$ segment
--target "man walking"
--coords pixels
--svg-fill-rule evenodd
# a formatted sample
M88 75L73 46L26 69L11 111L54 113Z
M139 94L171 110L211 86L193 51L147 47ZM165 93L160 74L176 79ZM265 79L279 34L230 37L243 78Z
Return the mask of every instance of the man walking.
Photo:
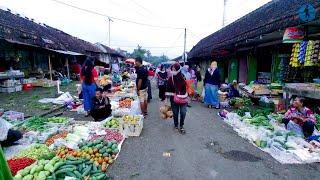
M139 98L141 109L142 112L144 116L147 116L147 98L148 80L148 71L146 67L142 65L142 59L141 57L137 57L135 63L137 71L136 70L137 77L136 81L137 93Z

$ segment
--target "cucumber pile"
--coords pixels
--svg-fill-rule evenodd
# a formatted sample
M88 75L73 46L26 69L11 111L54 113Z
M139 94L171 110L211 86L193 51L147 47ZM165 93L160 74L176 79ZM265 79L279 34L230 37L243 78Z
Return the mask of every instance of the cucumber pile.
M93 164L90 160L86 159L78 158L74 158L70 156L67 157L67 158L60 167L56 169L52 175L47 177L47 180L58 180L63 179L66 177L72 177L76 179L82 179L99 180L103 180L108 179L107 175L97 166Z

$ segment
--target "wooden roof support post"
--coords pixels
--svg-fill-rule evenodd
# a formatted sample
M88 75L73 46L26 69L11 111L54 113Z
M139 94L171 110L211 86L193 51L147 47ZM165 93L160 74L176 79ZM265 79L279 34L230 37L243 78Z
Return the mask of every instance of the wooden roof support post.
M50 78L51 82L53 80L52 75L52 67L51 62L50 55L48 55L49 69Z
M70 80L70 75L69 66L68 57L66 57L66 61L67 73L68 80Z

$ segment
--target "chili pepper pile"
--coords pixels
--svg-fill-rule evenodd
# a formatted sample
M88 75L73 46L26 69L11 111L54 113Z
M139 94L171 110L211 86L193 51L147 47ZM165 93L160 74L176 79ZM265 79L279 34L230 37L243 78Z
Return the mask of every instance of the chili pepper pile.
M12 175L15 176L18 171L23 169L28 166L29 166L35 162L35 160L30 158L24 157L20 158L17 158L11 159L7 161L11 171Z

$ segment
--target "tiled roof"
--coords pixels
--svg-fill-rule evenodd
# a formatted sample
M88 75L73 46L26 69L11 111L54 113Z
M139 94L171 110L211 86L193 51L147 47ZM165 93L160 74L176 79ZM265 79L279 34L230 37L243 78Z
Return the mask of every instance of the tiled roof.
M310 3L315 7L317 11L316 17L319 18L319 8L320 2L313 0L273 0L265 5L250 13L241 18L218 31L206 37L198 42L192 49L189 54L188 58L196 58L211 57L214 51L219 50L223 51L223 49L229 46L245 40L276 31L285 29L287 27L296 26L303 23L298 16L298 11L303 4Z
M79 39L68 34L60 30L56 29L44 24L40 24L36 23L31 19L24 18L19 15L13 14L11 12L0 9L0 38L7 39L36 46L58 50L71 51L85 54L87 51L96 52L100 52L100 50L93 44L83 40Z

